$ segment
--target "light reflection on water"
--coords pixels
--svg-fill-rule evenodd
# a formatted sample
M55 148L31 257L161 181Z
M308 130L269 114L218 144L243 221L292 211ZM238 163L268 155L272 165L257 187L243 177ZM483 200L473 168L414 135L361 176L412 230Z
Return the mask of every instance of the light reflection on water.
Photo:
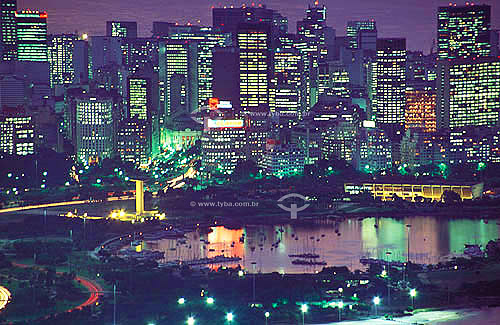
M362 268L358 260L362 257L371 257L402 261L406 261L408 246L408 228L410 239L410 259L418 263L436 263L451 254L463 254L464 244L477 244L485 246L489 240L499 238L499 226L495 220L486 221L475 219L461 219L437 217L412 217L404 219L380 218L349 219L338 222L332 221L319 221L309 224L301 224L245 226L241 229L233 230L222 227L214 227L208 235L195 232L186 234L186 243L181 243L174 239L165 239L154 242L148 242L147 248L164 251L167 261L177 260L189 260L220 255L241 257L240 265L244 268L252 271L252 262L255 262L256 271L265 272L298 273L319 271L323 266L304 266L291 264L292 259L287 255L301 253L316 253L331 266L347 266L352 269ZM244 243L239 241L243 235Z

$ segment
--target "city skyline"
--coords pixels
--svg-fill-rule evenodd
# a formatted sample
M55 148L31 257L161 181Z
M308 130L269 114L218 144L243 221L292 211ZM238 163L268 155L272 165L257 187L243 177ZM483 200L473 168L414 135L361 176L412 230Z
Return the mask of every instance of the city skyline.
M42 0L18 0L18 9L27 8L44 10L48 11L48 32L52 34L77 32L93 35L104 35L106 30L105 21L113 20L120 21L137 21L139 37L151 37L152 21L159 21L178 22L179 24L212 25L212 6L220 7L233 5L237 7L244 3L251 4L251 1L218 1L206 2L198 0L190 0L182 2L167 3L157 0L146 1L146 5L138 5L134 2L126 3L116 0L108 0L97 3L92 3L82 0L69 1L53 0L48 3ZM402 37L407 39L407 49L413 51L419 50L428 53L436 36L436 19L438 7L448 5L450 1L442 0L418 1L412 0L404 2L391 0L373 3L360 0L355 0L347 2L320 1L320 5L325 5L328 11L327 18L327 24L335 29L338 36L345 35L347 21L373 19L377 22L379 37ZM292 0L285 3L275 0L270 1L254 1L256 6L260 3L283 14L289 21L289 32L295 32L296 22L303 19L304 9L308 5L312 5L314 1ZM491 29L500 29L500 15L496 14L495 8L496 0L486 0L474 3L493 5ZM458 5L465 5L467 1L460 2L452 1ZM394 15L394 12L401 12L401 15Z

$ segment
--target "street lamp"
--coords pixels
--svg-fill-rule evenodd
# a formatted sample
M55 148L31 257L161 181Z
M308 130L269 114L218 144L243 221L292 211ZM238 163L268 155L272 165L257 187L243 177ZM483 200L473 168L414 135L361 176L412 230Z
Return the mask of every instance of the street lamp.
M344 304L341 300L338 304L339 320L340 323L341 319L341 310L343 309L344 305Z
M267 311L264 313L265 317L266 325L268 324L268 319L270 316L270 312Z
M179 298L177 302L178 302L179 305L183 305L185 302L185 298L181 297L182 298Z
M234 317L234 315L230 312L226 314L226 319L228 322L232 322Z
M377 311L377 307L380 303L381 299L377 296L373 298L373 302L375 307L375 313L376 317L378 315Z
M305 314L308 310L308 306L307 304L303 304L301 305L302 319L302 324L304 325L305 323Z
M188 317L187 321L187 325L193 325L195 324L195 320L194 317L190 316L191 317Z
M239 277L243 277L244 275L244 273L241 269L239 272L238 270L238 275Z
M414 309L414 300L417 294L417 293L416 289L411 289L409 293L412 300L412 309Z
M214 304L214 298L210 297L209 296L206 300L206 302L209 306L210 305Z

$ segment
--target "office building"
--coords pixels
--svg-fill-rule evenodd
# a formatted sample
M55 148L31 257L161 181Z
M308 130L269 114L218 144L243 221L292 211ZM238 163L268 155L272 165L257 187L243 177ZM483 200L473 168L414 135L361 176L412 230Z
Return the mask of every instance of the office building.
M386 132L382 129L369 127L361 127L354 142L353 159L353 166L358 170L367 173L376 173L385 170L391 170L393 164L392 153L392 144Z
M376 51L377 31L376 23L372 18L371 20L357 21L349 21L347 25L346 32L348 43L348 48L355 49L369 50Z
M168 34L168 38L172 40L186 40L197 44L198 92L198 105L201 106L207 105L210 98L214 97L213 90L213 51L216 47L221 48L229 46L232 44L231 33L224 33L216 29L210 27L188 26L173 26L169 28ZM220 97L224 98L228 97Z
M406 90L405 124L405 129L421 129L425 132L436 132L436 93L434 83L419 83L417 84L409 84Z
M489 56L491 52L490 30L491 26L491 7L488 5L476 5L467 3L467 6L456 6L456 4L444 7L439 7L438 12L437 32L438 48L438 55L439 59L450 59Z
M48 57L50 69L50 84L53 89L57 85L72 84L75 80L75 70L73 64L74 63L73 54L75 50L75 44L78 40L78 36L71 34L63 34L59 35L53 35L49 37L48 46Z
M35 129L32 117L24 114L6 114L2 113L0 116L0 158L3 154L12 155L19 155L21 156L33 154L35 153Z
M47 13L40 11L25 10L16 12L17 40L17 61L40 62L48 62L47 51Z
M21 77L14 74L5 74L0 76L0 107L8 107L13 108L25 105L28 99L27 97L28 83L26 79Z
M267 148L258 164L262 170L263 174L280 178L303 174L305 157L303 150L302 152L296 145L287 145L275 144Z
M151 143L150 128L146 120L142 120L136 117L134 118L128 118L121 121L118 128L116 142L116 151L122 162L128 162L137 166L143 165L147 164L151 155Z
M160 102L162 113L160 117L161 124L169 123L172 118L182 110L190 113L198 107L198 48L196 43L182 40L167 40L165 41L160 41L159 50L160 56L159 60ZM175 97L180 97L180 103L184 108L178 106L173 108L172 104Z
M270 58L269 47L270 43L269 32L265 25L254 24L254 25L245 24L239 26L237 34L237 42L239 50L239 59L240 63L239 70L239 82L240 88L239 92L240 98L240 114L245 115L257 110L262 111L269 111L269 94L270 64ZM258 119L251 119L251 124Z
M379 124L396 126L397 125L402 126L404 122L404 110L406 103L405 99L406 83L406 39L378 39L376 59L370 63L368 74L368 90L370 103L369 108L369 119L375 120Z
M438 62L438 68L437 111L436 115L438 128L453 128L465 126L483 126L481 125L493 126L497 125L499 121L500 103L500 58L482 57L482 58L446 60Z
M16 22L17 0L0 0L0 33L1 37L0 42L0 50L2 61L11 61L17 59L17 26Z
M106 36L110 37L133 38L137 38L138 33L137 32L137 22L115 21L106 21Z
M113 98L105 96L96 96L84 94L76 97L75 102L75 119L76 123L75 127L76 141L76 155L79 162L88 163L98 162L106 158L110 158L113 154L115 134L116 130L114 120L114 105Z
M286 34L288 30L288 19L274 10L266 8L266 5L259 5L257 6L243 6L239 8L214 8L212 13L213 21L213 27L221 30L222 32L231 34L233 38L233 45L237 46L237 37L238 29L241 24L257 24L266 25L269 30L269 35L272 42L277 41L280 35ZM277 42L272 46L274 47L278 46Z

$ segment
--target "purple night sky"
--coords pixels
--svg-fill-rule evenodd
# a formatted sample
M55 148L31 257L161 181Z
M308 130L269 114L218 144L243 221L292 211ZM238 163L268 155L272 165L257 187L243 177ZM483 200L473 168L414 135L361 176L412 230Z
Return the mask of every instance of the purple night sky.
M204 25L211 25L211 6L238 5L245 3L249 5L251 1L174 0L173 0L18 0L19 9L25 8L46 10L48 14L49 33L87 32L91 35L103 35L105 31L105 20L129 20L138 22L139 34L143 36L150 36L150 32L153 21L166 21L184 23L190 22L194 24L199 22ZM328 24L337 30L337 35L345 35L345 27L348 20L367 19L371 18L376 19L380 37L406 37L409 50L421 49L428 53L433 40L436 36L436 12L438 6L448 5L450 0L324 0L319 4L326 4L328 11ZM269 8L277 10L289 18L289 30L295 32L295 23L305 15L304 10L311 1L299 0L268 0L262 2ZM500 29L500 4L498 0L484 0L478 2L492 5L492 29ZM463 6L464 2L456 2Z

